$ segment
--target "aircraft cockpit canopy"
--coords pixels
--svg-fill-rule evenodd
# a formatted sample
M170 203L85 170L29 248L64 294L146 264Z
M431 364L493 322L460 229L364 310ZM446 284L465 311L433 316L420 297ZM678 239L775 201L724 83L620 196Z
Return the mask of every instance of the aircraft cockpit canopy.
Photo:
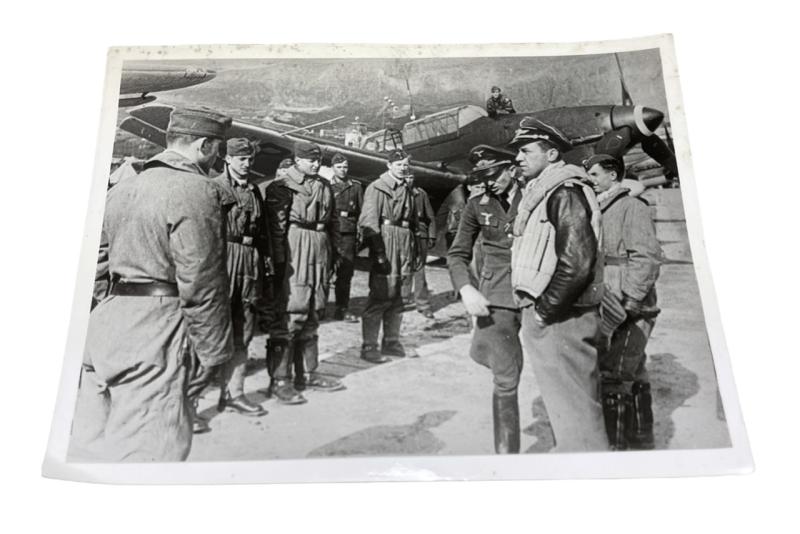
M439 142L457 138L460 129L480 118L487 116L487 112L482 107L471 105L465 105L432 114L404 125L402 133L405 146L410 148L419 143L426 143Z

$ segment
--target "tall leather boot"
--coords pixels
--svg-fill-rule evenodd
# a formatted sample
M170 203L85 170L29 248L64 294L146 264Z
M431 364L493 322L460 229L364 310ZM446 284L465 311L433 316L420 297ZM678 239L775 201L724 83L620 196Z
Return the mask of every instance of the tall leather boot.
M269 340L267 344L267 367L271 380L268 395L273 396L282 404L301 404L307 401L295 388L292 382L291 375L291 369L294 351L294 344L286 340Z
M649 450L655 448L653 426L652 397L650 389L650 384L646 382L635 381L632 386L631 393L631 402L626 433L629 444L631 448Z
M611 450L627 450L628 447L625 428L627 421L628 395L620 391L605 392L602 398L602 406L606 430L608 436L609 444Z
M505 395L493 394L492 402L493 406L494 443L496 454L514 454L519 453L520 447L520 431L518 397L516 393Z

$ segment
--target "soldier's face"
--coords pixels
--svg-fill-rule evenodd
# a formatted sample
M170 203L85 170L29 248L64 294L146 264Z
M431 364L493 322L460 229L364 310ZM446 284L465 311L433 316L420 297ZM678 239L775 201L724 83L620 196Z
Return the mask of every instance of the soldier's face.
M306 175L315 175L319 171L320 165L320 159L318 158L312 159L296 157L295 160L295 164L298 169Z
M501 92L499 90L495 90L490 94L492 94L492 98L497 99L500 97Z
M535 142L520 147L516 160L523 176L528 180L538 177L541 173L549 164L557 159L557 150L550 149Z
M611 188L617 181L617 172L612 170L607 170L598 164L594 164L588 171L588 176L596 193L601 193Z
M334 175L339 179L343 179L347 177L349 167L348 162L343 162L337 163L332 166Z
M225 159L226 163L236 177L242 177L248 174L252 166L253 160L253 156L234 156L226 155Z
M395 161L387 164L390 174L396 178L400 179L404 179L409 175L410 164L409 157L401 160Z
M508 189L512 181L513 177L511 172L509 172L509 169L505 169L494 181L490 182L489 186L494 194L499 195L505 193Z

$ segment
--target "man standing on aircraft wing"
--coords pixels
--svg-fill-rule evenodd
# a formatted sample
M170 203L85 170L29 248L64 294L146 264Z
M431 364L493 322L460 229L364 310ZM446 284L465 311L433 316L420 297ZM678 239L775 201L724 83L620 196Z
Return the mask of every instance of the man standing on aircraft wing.
M518 398L517 392L523 363L523 354L519 338L521 312L512 295L511 268L512 227L522 193L509 169L510 163L499 156L496 162L476 166L468 179L469 184L485 183L485 192L470 197L463 212L455 239L447 254L447 259L453 286L459 293L466 310L476 319L469 355L476 362L492 371L494 378L492 405L495 449L497 453L518 453L520 448L520 432ZM476 242L480 237L484 260L477 288L473 285L470 269Z
M366 188L363 207L358 224L364 239L370 249L372 264L369 281L369 296L362 317L363 344L361 358L374 363L388 362L387 356L406 357L406 352L400 341L403 306L403 287L413 274L413 266L415 255L415 234L417 218L411 184L408 179L410 157L402 150L394 150L388 154L387 171ZM381 325L383 326L383 341L379 348L378 341ZM410 357L417 356L411 352Z
M354 264L357 253L357 223L363 202L363 191L360 183L348 177L349 163L344 155L337 153L332 158L331 162L333 174L331 185L333 191L339 222L339 232L340 236L337 247L334 253L334 269L336 274L335 289L335 300L336 306L334 319L357 323L357 318L348 311L352 278L354 273Z
M333 193L329 183L317 175L320 166L321 150L317 144L301 140L295 145L294 165L288 168L285 175L274 180L266 189L266 201L276 275L274 281L276 300L275 316L267 345L267 367L271 379L270 392L283 404L299 404L307 401L298 390L310 388L321 391L337 391L345 388L338 380L321 376L316 370L318 366L318 327L325 310L332 261L331 253L338 245L338 219Z
M605 271L604 276L607 294L603 301L604 309L610 298L616 299L624 320L601 346L600 357L600 369L603 382L603 406L611 446L617 450L654 448L652 400L646 366L645 348L659 312L655 285L658 278L663 256L648 203L638 195L644 190L639 183L624 179L625 169L623 161L608 155L598 154L583 162L594 188L603 214L603 245L605 253Z
M600 210L584 169L564 162L561 155L571 149L571 144L564 134L553 127L533 118L524 118L510 145L518 150L516 160L527 183L514 224L514 241L512 253L512 285L515 297L522 310L522 337L524 350L530 358L555 437L557 452L608 450L608 444L598 392L598 369L599 305L603 292L603 257L601 245Z
M488 116L494 118L500 115L512 114L516 113L511 99L502 94L501 89L497 86L493 86L491 90L491 96L486 103L486 109Z
M192 410L189 398L209 384L217 366L231 356L232 338L223 214L226 193L206 178L232 119L207 110L179 109L173 110L166 134L167 149L146 162L140 174L113 187L107 196L97 271L97 282L110 283L109 293L91 312L85 348L83 372L73 428L73 446L94 460L117 461L179 461L187 458L192 442ZM188 372L192 351L203 366L192 380Z
M244 394L244 384L249 345L254 335L257 311L262 297L265 275L272 275L271 250L265 210L259 189L249 181L249 171L257 150L257 145L244 138L232 138L227 141L224 172L213 180L234 198L235 202L226 213L227 265L230 280L229 295L231 300L234 347L231 359L223 366L220 387L219 412L228 409L247 416L261 416L267 413L262 407L251 402Z

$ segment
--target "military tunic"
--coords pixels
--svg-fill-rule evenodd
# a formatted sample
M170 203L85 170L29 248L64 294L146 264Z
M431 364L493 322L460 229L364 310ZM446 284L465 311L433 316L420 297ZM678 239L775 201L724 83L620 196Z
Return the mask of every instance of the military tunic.
M74 450L91 455L93 460L122 461L176 461L186 459L191 445L191 407L185 393L188 354L193 351L205 367L217 366L231 356L232 340L222 205L226 202L224 192L205 177L202 170L180 154L168 150L147 161L141 174L115 185L107 195L98 266L98 280L102 282L106 273L112 284L158 282L177 285L177 296L105 296L90 314L84 357L84 371L73 427Z
M448 266L454 288L458 291L466 285L472 285L471 263L476 242L481 239L483 262L480 273L478 289L490 302L490 316L477 318L470 351L471 359L492 370L494 377L495 393L502 395L516 394L523 363L522 349L519 338L521 314L514 300L510 274L511 266L512 228L522 194L514 184L509 195L502 199L490 192L472 196L465 207L454 241L447 254Z
M294 166L287 169L287 175L274 180L267 189L267 208L274 262L276 266L275 288L278 305L278 318L270 332L271 338L288 340L299 339L316 339L320 316L324 313L331 271L333 247L338 246L338 219L335 209L335 201L329 183L317 176L306 176Z
M357 253L357 225L363 202L363 192L361 184L351 179L340 180L334 176L331 186L333 191L339 223L339 231L340 237L335 253L335 269L336 273L335 290L335 299L337 308L346 310L349 304L351 282L354 272L354 264Z
M254 335L257 312L262 303L265 272L265 263L271 254L266 216L261 194L257 186L248 182L240 183L231 177L226 166L225 171L213 180L224 189L235 201L226 212L227 268L230 277L229 296L231 301L234 350L231 360L225 364L223 380L227 385L230 395L236 397L244 393L243 388L246 364L248 355L247 348Z
M415 241L414 231L417 223L411 188L403 181L396 180L387 171L367 187L364 196L364 202L358 225L366 242L374 236L380 236L391 270L388 276L371 271L369 281L369 294L366 307L362 316L362 329L365 348L376 347L382 322L384 330L384 344L397 342L399 338L403 307L402 298L403 286L408 284L413 272Z
M621 302L628 299L641 303L643 316L630 317L623 322L612 335L609 349L601 352L600 367L602 372L623 380L647 380L644 351L658 313L657 300L655 284L659 275L663 254L657 238L649 206L643 199L630 195L627 188L617 186L598 197L603 215L603 244L606 256L605 281L607 288Z

